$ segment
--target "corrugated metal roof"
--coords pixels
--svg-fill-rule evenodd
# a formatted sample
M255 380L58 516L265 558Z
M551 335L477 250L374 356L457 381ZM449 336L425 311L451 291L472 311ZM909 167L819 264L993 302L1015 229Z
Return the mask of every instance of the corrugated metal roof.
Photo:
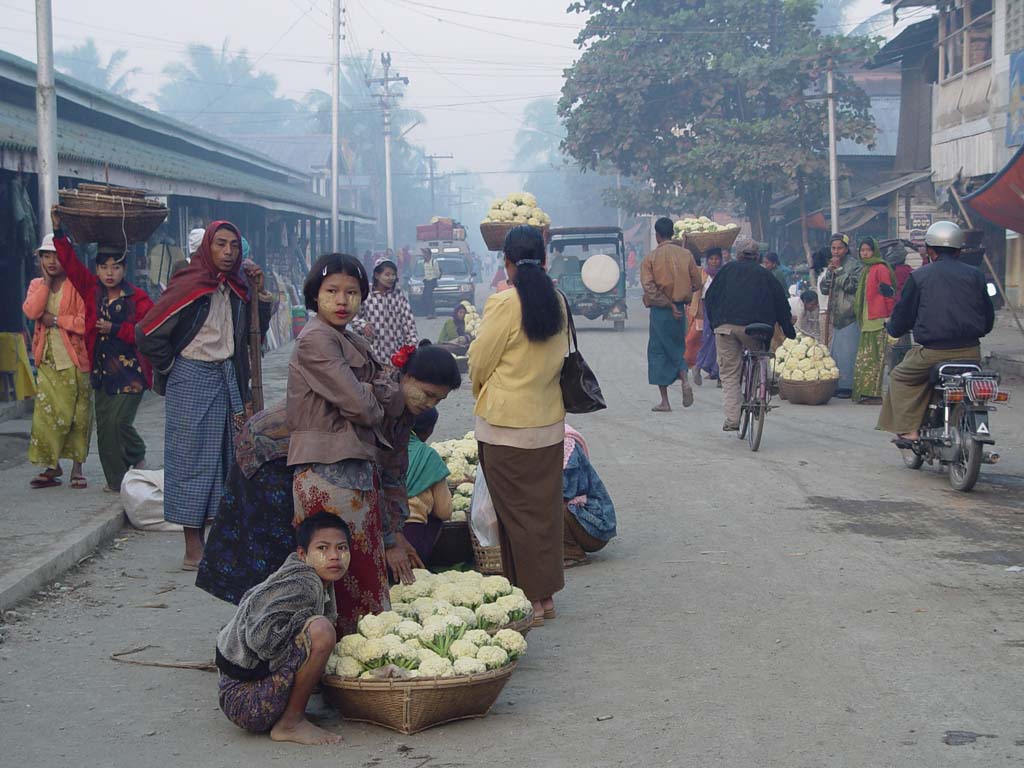
M149 192L160 195L184 194L177 183L202 185L222 190L221 199L228 201L251 202L257 197L269 209L302 210L310 215L329 216L331 207L329 200L303 188L224 166L212 161L197 158L66 120L58 120L57 141L59 158L122 169L150 177ZM0 103L0 146L34 152L36 147L36 123L34 110ZM374 220L355 211L344 210L341 217L351 220L364 221Z
M869 111L874 120L876 128L875 143L874 149L869 149L867 145L858 144L849 139L844 139L838 142L837 152L840 157L862 156L883 157L896 155L899 128L900 102L900 96L873 96L871 100Z

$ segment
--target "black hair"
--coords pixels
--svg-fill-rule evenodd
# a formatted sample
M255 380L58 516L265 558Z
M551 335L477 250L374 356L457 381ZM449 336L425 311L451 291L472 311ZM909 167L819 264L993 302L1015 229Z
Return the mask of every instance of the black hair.
M296 541L297 545L307 550L316 532L324 529L333 528L342 531L349 545L351 545L351 531L347 523L340 516L324 511L320 511L302 521L296 528Z
M939 258L958 258L961 254L961 250L956 248L941 246L927 246L927 248L934 250Z
M764 260L769 262L776 263L780 263L780 259L778 254L774 252L770 252L765 255Z
M425 440L433 431L437 423L439 416L437 409L432 407L417 416L412 426L412 430L421 440Z
M544 240L540 229L529 225L519 225L512 228L506 236L503 247L505 258L518 268L514 284L522 306L522 327L529 341L542 342L552 337L563 329L564 323L561 298L543 267L546 262Z
M126 251L120 248L113 248L99 247L94 260L94 264L97 268L111 260L118 264L122 264L127 269L126 259L128 255Z
M716 246L708 249L704 252L705 259L709 259L716 255L720 258L724 257L723 256L722 248Z
M667 217L662 217L657 219L654 225L655 233L664 239L671 239L674 233L674 226L672 220Z
M459 389L462 381L457 362L452 354L441 347L432 345L428 341L427 344L421 344L409 357L405 365L401 368L401 372L427 384L447 387L451 390Z
M369 282L365 268L356 258L348 254L336 253L321 255L313 265L303 285L303 292L306 308L311 311L317 311L317 297L324 279L331 274L343 274L356 278L359 282L362 301L366 300L369 294Z
M822 247L812 253L812 269L816 272L824 270L827 266L831 258L830 247Z
M805 304L812 301L817 302L819 298L816 292L812 290L805 290L800 295L800 300Z

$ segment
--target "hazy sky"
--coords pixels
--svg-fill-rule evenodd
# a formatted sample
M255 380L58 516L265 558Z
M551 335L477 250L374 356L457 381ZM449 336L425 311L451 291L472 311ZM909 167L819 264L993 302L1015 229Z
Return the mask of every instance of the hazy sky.
M485 173L488 186L500 195L517 183L517 177L494 173L511 170L512 146L523 108L533 98L558 96L564 70L579 53L572 43L582 18L564 13L570 0L518 0L512 3L489 0L343 0L347 22L343 53L389 50L395 71L411 79L405 104L422 112L427 121L410 132L408 139L438 154L453 154L455 159L438 161L439 170L467 169ZM259 69L276 75L282 95L297 98L313 87L329 91L330 31L330 0L53 0L55 46L62 49L93 36L104 57L119 47L129 51L128 64L143 70L131 80L137 99L152 106L149 96L161 85L163 66L181 57L187 43L200 42L219 48L226 36L231 49L247 49ZM35 61L34 0L0 0L0 48ZM859 21L882 8L881 0L860 0L849 16Z

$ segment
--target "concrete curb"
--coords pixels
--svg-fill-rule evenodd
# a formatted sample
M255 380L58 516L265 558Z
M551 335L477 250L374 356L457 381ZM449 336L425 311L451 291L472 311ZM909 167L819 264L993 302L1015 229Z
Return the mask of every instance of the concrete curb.
M43 554L29 559L0 579L0 613L13 607L74 566L82 559L104 544L112 540L127 522L122 503L118 500L99 511L93 519L62 536L50 550Z
M988 357L986 362L987 366L1005 375L1011 375L1019 377L1024 377L1024 359L1019 355L1012 356L996 353L991 353Z

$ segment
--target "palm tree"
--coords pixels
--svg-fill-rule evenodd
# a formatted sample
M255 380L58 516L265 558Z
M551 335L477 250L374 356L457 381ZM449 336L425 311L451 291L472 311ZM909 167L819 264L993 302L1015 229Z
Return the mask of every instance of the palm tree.
M561 165L563 161L560 144L565 132L557 114L556 100L550 99L540 99L529 103L524 110L522 124L515 137L515 166L526 170Z
M127 84L128 78L140 72L140 68L136 67L121 71L129 53L123 49L115 50L104 65L93 38L87 38L84 43L55 53L55 64L61 72L97 88L125 98L130 98L134 92Z

